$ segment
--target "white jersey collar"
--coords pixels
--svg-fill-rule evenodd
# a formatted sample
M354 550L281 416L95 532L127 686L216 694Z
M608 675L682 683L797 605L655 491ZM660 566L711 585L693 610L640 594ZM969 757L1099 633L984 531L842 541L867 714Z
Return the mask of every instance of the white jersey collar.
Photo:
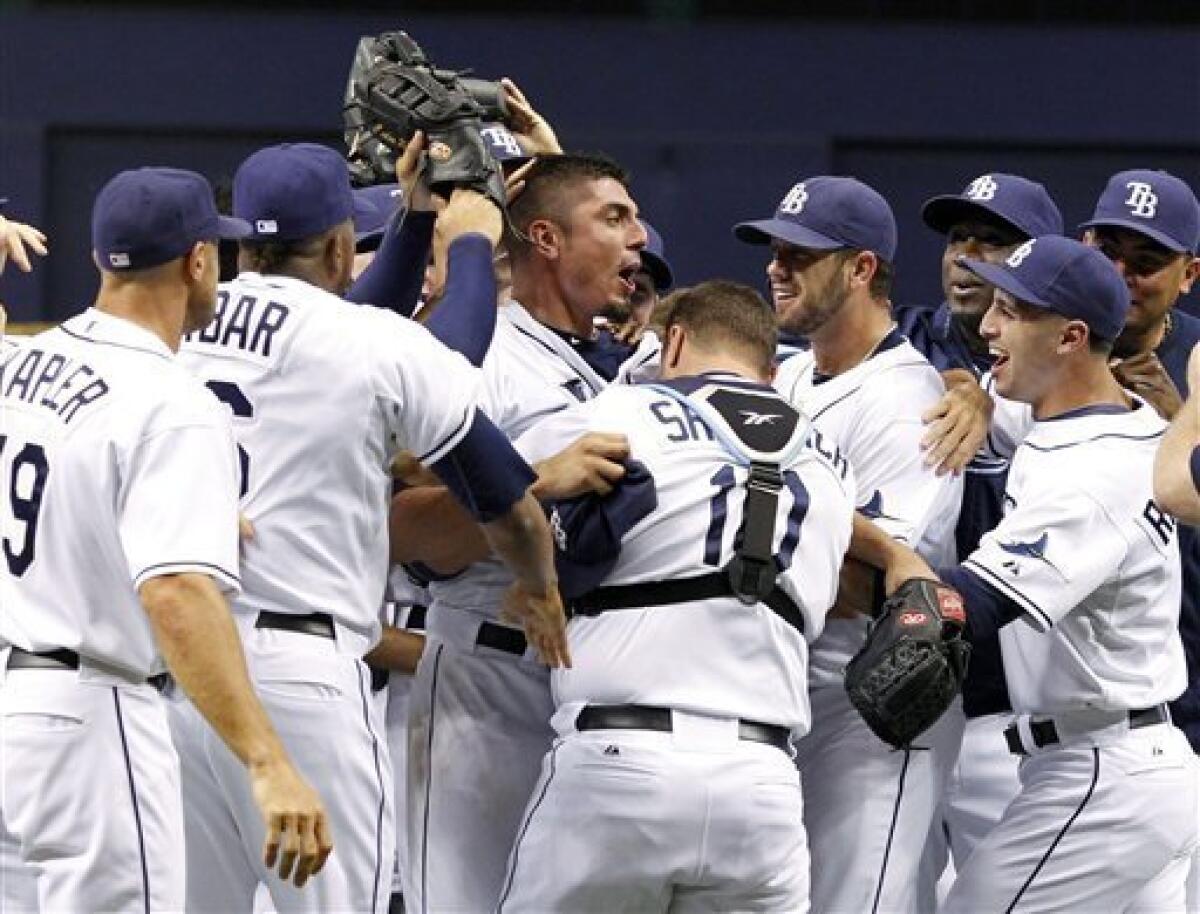
M157 335L125 318L103 312L92 306L60 325L60 329L70 336L90 342L139 350L174 360L175 354Z

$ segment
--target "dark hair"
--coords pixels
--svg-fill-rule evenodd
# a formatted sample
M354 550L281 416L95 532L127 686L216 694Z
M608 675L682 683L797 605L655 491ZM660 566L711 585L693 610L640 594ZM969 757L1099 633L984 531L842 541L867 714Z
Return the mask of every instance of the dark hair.
M239 268L267 275L284 273L290 261L295 258L310 257L317 253L324 242L327 232L314 237L289 241L239 241Z
M775 360L778 332L775 312L759 293L747 285L726 280L710 280L681 291L675 301L666 322L666 330L676 325L682 326L704 347L714 349L733 347L741 350L752 358L765 374L769 374Z
M628 188L630 177L627 171L610 158L596 154L563 154L538 157L526 176L524 189L509 207L506 237L514 257L527 253L529 225L537 219L546 218L561 224L565 223L571 203L572 193L582 182L611 179Z
M893 283L894 271L892 264L877 256L876 260L877 266L869 284L869 293L873 299L886 299L890 297Z

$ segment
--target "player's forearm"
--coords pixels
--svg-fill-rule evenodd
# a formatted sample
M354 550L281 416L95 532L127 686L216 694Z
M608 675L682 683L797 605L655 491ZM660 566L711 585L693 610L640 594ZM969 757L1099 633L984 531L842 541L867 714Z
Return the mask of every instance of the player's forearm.
M827 615L831 618L853 618L859 615L873 616L883 599L882 589L881 570L855 559L847 557L843 564L839 574L839 584L835 603Z
M451 573L491 555L491 548L480 526L445 486L429 486L403 490L393 498L390 519L391 557L393 563L421 562L441 574Z
M532 494L528 493L504 515L482 526L493 549L515 575L526 592L537 595L546 594L558 587L550 531L540 504Z
M202 715L236 755L247 767L262 767L286 760L284 749L251 684L240 638L225 599L211 578L201 574L179 574L153 578L143 584L139 592L161 652L173 677Z
M855 512L851 538L847 554L848 559L854 559L885 573L885 593L890 595L900 583L912 577L937 577L929 565L910 547L895 539L860 513Z
M1165 434L1156 456L1154 470L1154 486L1155 498L1161 508L1187 523L1200 524L1200 497L1192 469L1193 453L1196 446L1200 444L1200 392L1194 392L1178 413Z
M372 667L410 675L414 674L424 649L425 639L422 634L384 625L379 643L364 656L364 660Z

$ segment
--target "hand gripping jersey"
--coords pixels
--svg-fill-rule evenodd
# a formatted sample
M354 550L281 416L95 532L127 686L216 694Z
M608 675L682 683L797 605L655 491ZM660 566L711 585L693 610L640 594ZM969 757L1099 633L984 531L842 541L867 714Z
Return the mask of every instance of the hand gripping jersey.
M836 591L838 572L847 546L854 480L845 460L800 418L798 430L773 458L782 472L782 484L773 508L774 532L769 547L779 569L777 585L799 609L803 633L763 603L727 595L572 619L569 627L574 666L552 674L559 722L568 721L583 703L636 703L773 722L804 732L809 726L805 674L807 643L819 635ZM656 506L621 535L619 553L606 577L606 586L679 582L720 571L752 535L743 524L752 459L766 460L725 428L712 403L720 402L722 414L759 444L778 438L788 416L797 415L768 388L730 376L716 374L652 384L612 387L591 402L546 419L520 440L517 448L533 460L554 454L586 432L622 432L630 439L631 456L648 470ZM604 513L620 525L632 517L634 495L627 486L617 489Z
M810 667L813 730L797 747L812 854L813 910L877 912L914 910L918 865L935 809L959 748L962 720L949 712L922 736L917 749L894 751L872 733L850 703L843 686L844 667L865 642L868 620L862 617L829 619L823 636L813 644ZM943 381L927 360L893 328L866 360L833 378L819 375L812 352L795 354L781 366L775 384L785 397L812 416L815 427L840 448L856 474L858 510L895 538L917 550L934 565L953 559L962 481L924 466L920 442L925 430L920 416L943 396Z
M576 352L566 338L533 318L520 304L511 301L498 312L495 336L482 366L483 388L481 406L490 419L513 441L543 418L598 394L608 383ZM446 618L440 611L441 607L467 611L482 618L497 619L503 592L514 579L498 560L492 559L476 563L450 579L432 581L429 589L437 610L429 616L430 633L444 633Z
M242 510L255 526L255 539L244 548L244 595L234 607L242 612L329 613L365 653L379 638L378 609L384 594L388 563L387 520L391 460L400 449L412 450L425 465L437 461L456 445L472 423L478 387L478 372L466 360L437 343L422 326L384 310L352 304L297 279L245 273L220 289L217 316L208 327L186 338L181 359L231 411L240 454Z
M716 374L630 387L611 387L593 401L548 418L518 443L533 458L553 454L585 431L626 433L632 450L628 473L612 494L557 504L561 582L578 612L568 625L574 667L553 672L559 739L549 751L515 844L498 910L595 912L619 910L807 911L809 870L798 775L790 759L788 731L803 734L809 723L805 665L807 640L817 636L833 597L850 530L853 482L847 463L806 430L807 422L766 386Z
M939 400L945 390L935 369L894 329L867 360L834 378L817 374L813 352L799 352L782 363L774 385L786 399L812 417L813 424L842 451L853 469L857 486L856 507L898 541L908 544L936 567L954 558L954 535L962 489L961 480L948 475L940 477L924 465L920 442L925 430L920 415ZM840 685L842 668L859 646L851 643L837 647L829 642L814 646L814 685ZM861 629L864 621L850 620L850 625ZM837 620L839 629L846 626L843 620ZM828 646L828 658L820 657Z

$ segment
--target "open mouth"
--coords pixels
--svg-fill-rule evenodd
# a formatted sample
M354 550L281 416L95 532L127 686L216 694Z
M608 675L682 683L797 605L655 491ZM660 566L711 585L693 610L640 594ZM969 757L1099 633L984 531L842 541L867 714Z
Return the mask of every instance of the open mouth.
M618 270L618 278L622 285L623 291L626 296L632 295L636 289L635 278L636 274L641 268L640 258L636 263L628 264Z
M992 367L993 375L999 369L1008 363L1010 357L1008 353L1003 350L989 345L988 351L993 360Z

